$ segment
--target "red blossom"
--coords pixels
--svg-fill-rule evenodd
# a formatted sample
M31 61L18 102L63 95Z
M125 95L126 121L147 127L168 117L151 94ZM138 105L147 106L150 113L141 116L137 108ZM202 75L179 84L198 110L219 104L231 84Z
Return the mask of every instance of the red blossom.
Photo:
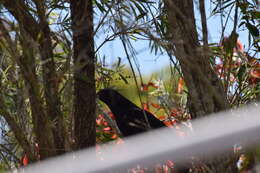
M159 104L151 103L151 107L152 106L155 108L159 109L160 107L160 105Z
M183 92L184 85L185 83L183 78L181 77L180 77L178 82L177 93L179 93L179 94Z
M149 105L147 103L143 103L142 105L144 110L149 111Z
M163 173L162 166L159 164L158 163L155 167L155 173Z
M250 75L254 78L260 78L260 68L255 68L251 70L250 71Z
M170 160L168 160L165 162L167 163L165 164L171 168L175 167L174 166L174 162Z
M100 126L101 124L102 126L102 120L100 119L96 119L96 124Z
M237 38L236 48L235 46L235 51L237 51L243 53L244 52L244 48L242 42L238 39Z
M119 137L116 141L117 146L119 144L123 144L125 142L120 138Z
M29 162L29 160L27 156L27 155L26 153L22 159L22 162L23 166L27 166Z
M105 131L110 131L112 129L110 127L106 127L102 129Z
M162 121L166 119L166 116L159 116L158 119Z
M171 110L171 116L175 117L179 115L180 113L180 111L178 109L174 108Z
M117 134L113 134L111 137L111 139L115 139L118 138Z
M104 126L108 126L108 122L104 121L103 120L103 124Z
M115 119L115 117L112 112L108 112L108 114L114 121Z
M148 91L148 85L144 84L142 84L141 87L141 91Z
M260 62L258 62L255 58L251 58L250 56L249 60L250 64L251 62L252 68L249 73L250 73L249 80L249 84L253 84L253 85L259 82L260 80Z
M178 122L175 120L166 120L162 122L168 127L173 128L173 126Z
M148 86L150 86L157 89L158 88L160 88L153 83L154 82L150 82L149 81Z

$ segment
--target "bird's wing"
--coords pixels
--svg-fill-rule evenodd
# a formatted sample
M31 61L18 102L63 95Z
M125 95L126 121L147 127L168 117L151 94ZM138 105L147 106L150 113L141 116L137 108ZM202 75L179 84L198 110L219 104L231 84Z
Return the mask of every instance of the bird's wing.
M129 116L128 114L127 118L129 122L129 125L138 127L144 129L144 130L160 128L161 127L165 127L164 123L162 122L158 119L152 114L149 112L144 110L137 107L135 108L134 108L130 111L129 112Z
M132 109L127 112L128 114L127 116L126 114L126 119L128 123L128 125L134 128L138 128L138 129L146 131L149 127L146 122L144 115L144 111L142 109L138 108L134 108ZM149 116L148 114L147 116Z
M157 118L151 113L146 111L147 118L152 129L161 128L161 127L165 127L165 124Z

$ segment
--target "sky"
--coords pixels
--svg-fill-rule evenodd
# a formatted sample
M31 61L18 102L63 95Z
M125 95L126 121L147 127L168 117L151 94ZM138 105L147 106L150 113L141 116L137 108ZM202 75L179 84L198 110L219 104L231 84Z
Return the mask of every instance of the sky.
M169 64L169 57L165 54L160 55L156 55L150 52L149 43L148 41L143 41L137 40L139 41L132 41L133 46L136 50L137 54L137 58L140 69L143 75L148 75L155 71L158 71ZM128 60L126 58L123 47L119 39L115 40L117 41L112 41L107 43L100 49L99 54L101 58L104 55L106 55L106 63L111 64L117 61L120 56L124 64L128 64ZM208 22L209 38L209 43L219 43L222 27L221 29L220 15L213 16L209 16L214 6L211 6L209 1L205 1ZM240 41L247 47L248 43L248 31L244 31L240 28L238 29L239 37ZM233 23L232 20L225 30L225 36L229 36L233 28ZM200 16L198 10L195 11L197 26L201 28L200 21ZM99 37L96 42L98 46L105 38ZM195 9L198 8L195 4Z

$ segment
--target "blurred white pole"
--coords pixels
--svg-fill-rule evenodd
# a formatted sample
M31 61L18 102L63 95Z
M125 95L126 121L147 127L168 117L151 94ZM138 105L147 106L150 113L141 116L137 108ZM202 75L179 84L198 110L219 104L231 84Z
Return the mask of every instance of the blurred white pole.
M25 170L26 173L74 173L107 172L106 173L114 171L120 172L120 169L127 168L137 164L141 164L147 166L169 159L176 161L184 161L190 156L197 156L201 155L206 156L211 156L226 152L232 152L232 148L234 144L242 143L245 146L252 145L260 141L260 107L255 105L233 111L229 111L220 113L198 120L192 122L193 128L193 133L189 132L188 136L184 137L178 137L172 129L168 128L161 129L129 138L124 138L124 144L115 146L114 144L108 144L102 152L103 160L97 160L94 148L69 154L30 165Z

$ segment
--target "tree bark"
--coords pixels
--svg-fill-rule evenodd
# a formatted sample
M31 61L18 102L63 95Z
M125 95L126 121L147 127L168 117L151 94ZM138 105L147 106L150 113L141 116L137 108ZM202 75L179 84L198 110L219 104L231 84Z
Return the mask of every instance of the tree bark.
M46 13L44 1L34 0L38 14L39 18L40 32L41 37L37 39L40 45L39 49L40 49L41 60L43 61L42 70L43 71L44 93L47 109L47 114L50 118L50 119L54 124L53 130L54 140L57 152L55 152L59 155L65 152L65 139L66 135L64 125L64 120L63 115L61 111L60 105L60 101L58 97L58 77L55 69L55 65L52 45L51 34L48 22L46 17Z
M30 160L31 161L35 161L37 160L35 154L34 154L30 144L26 136L24 132L23 134L23 129L19 127L17 123L13 117L15 116L6 111L7 109L5 105L4 106L4 101L1 95L0 97L0 112L2 116L3 116L5 120L8 124L9 127L12 131L13 132L16 139L27 154Z
M95 81L95 57L94 50L93 27L93 9L91 0L72 0L70 8L71 8L73 38L74 46L73 44L74 56L73 54L74 65L74 115L75 135L76 149L80 149L88 147L95 145L96 138L95 121L96 98Z
M52 133L53 124L50 119L45 110L44 105L43 99L41 98L40 87L36 72L36 67L33 50L35 48L31 46L33 45L33 41L29 39L31 37L26 36L26 33L21 34L26 37L21 38L21 43L23 52L22 56L16 57L22 73L23 77L26 82L26 87L28 91L29 98L32 115L33 131L36 137L36 141L39 145L39 149L40 159L42 160L56 155L56 151L53 132ZM21 32L25 32L22 29Z
M169 27L171 32L170 39L175 57L179 60L184 77L185 82L188 89L188 105L189 111L193 119L203 117L215 112L222 111L230 107L229 106L224 88L211 66L210 61L209 52L205 52L205 50L209 50L207 44L206 38L204 38L204 44L202 47L199 42L196 27L194 12L193 0L164 0L169 22ZM225 155L217 158L217 159L206 161L206 165L214 172L237 172L234 156L229 155ZM231 160L230 164L225 164L229 159ZM203 35L206 37L207 33ZM204 29L205 31L205 24Z
M188 92L189 102L188 107L193 118L203 117L204 116L211 113L221 111L226 109L229 107L225 93L221 82L215 73L210 64L208 53L203 51L206 50L204 44L204 48L200 45L196 28L194 13L193 9L194 9L192 0L164 0L167 8L169 21L170 31L172 31L171 40L172 46L174 50L174 55L180 62L185 82L187 86L189 93Z
M51 130L51 123L47 116L43 105L43 101L40 95L40 85L37 77L35 67L36 69L34 54L34 50L35 48L33 42L25 31L21 28L20 33L21 31L20 40L22 51L22 56L16 48L16 44L12 41L11 37L5 28L1 20L0 28L4 35L6 41L10 46L8 49L13 61L17 63L21 70L22 75L24 79L28 93L30 103L32 119L33 129L36 139L36 141L39 145L39 149L40 149L39 153L42 159L44 159L56 155L56 152L53 141L53 134ZM27 148L23 146L23 142L22 144L18 139L18 141L26 152ZM35 160L32 156L29 161L33 161ZM11 126L15 126L10 124L9 124ZM8 121L11 122L15 121ZM17 136L19 135L14 135Z
M39 44L40 57L43 63L42 62L43 81L44 93L46 104L46 111L47 115L53 124L51 127L53 132L55 147L56 145L57 154L61 154L65 152L65 138L66 134L64 126L64 122L63 117L60 106L60 101L58 97L58 85L57 74L55 70L55 63L53 57L52 43L50 30L49 25L47 19L44 1L40 1L34 0L36 7L39 20L38 23L29 12L28 7L23 0L18 0L14 3L8 0L3 0L3 4L8 10L16 19L18 21L19 25L28 35L28 39L32 39Z

